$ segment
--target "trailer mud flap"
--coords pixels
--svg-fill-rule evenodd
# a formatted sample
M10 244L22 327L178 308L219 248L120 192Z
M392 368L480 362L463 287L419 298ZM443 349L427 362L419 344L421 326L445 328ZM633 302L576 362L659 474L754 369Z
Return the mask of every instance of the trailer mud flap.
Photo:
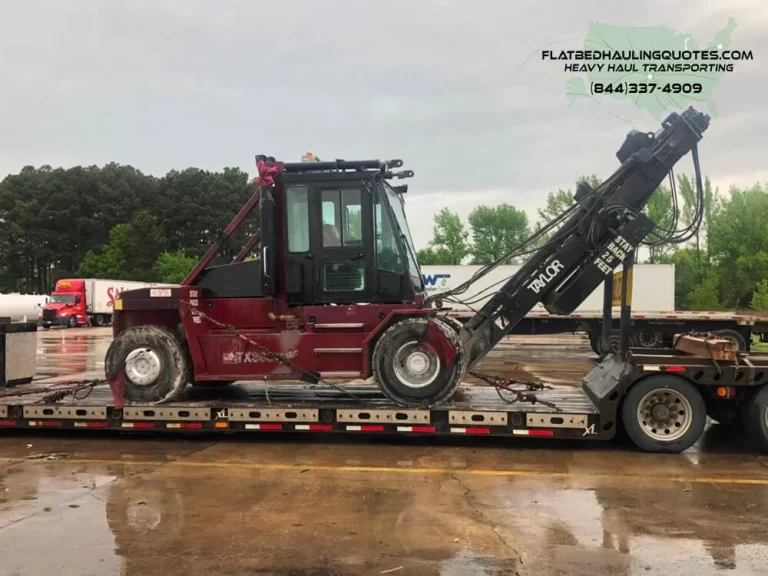
M629 382L635 368L633 364L623 359L617 354L611 354L595 366L583 379L582 384L584 392L600 414L600 429L598 433L601 437L609 439L614 437L616 430L618 404L625 390L626 383Z

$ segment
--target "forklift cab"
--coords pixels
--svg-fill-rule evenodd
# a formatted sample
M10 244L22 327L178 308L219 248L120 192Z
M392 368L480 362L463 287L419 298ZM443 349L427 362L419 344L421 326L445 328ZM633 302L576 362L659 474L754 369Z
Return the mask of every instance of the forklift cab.
M402 161L338 161L331 162L269 163L277 169L270 185L262 185L259 202L260 222L260 248L258 260L225 265L204 270L196 284L220 297L284 297L289 306L376 303L412 303L425 292L416 257L416 252L405 215L403 195L407 187L390 185L389 179L412 177L411 170L393 173L391 169L402 166Z

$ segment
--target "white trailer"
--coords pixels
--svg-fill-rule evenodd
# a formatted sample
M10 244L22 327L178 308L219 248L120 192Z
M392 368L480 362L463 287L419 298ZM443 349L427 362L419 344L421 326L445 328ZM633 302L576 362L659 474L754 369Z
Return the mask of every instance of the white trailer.
M635 264L632 275L632 307L634 312L658 312L674 310L675 288L675 264ZM508 265L498 267L471 286L468 291L455 299L471 304L460 304L446 301L445 305L456 310L466 311L481 307L505 281L519 270L520 266ZM467 281L482 267L474 265L460 266L422 266L421 270L428 295L438 294L454 288ZM593 292L573 313L602 312L602 287ZM539 303L535 310L543 312L545 308Z
M10 322L37 322L42 314L42 309L48 301L48 295L37 295L14 293L0 294L0 318L10 318Z

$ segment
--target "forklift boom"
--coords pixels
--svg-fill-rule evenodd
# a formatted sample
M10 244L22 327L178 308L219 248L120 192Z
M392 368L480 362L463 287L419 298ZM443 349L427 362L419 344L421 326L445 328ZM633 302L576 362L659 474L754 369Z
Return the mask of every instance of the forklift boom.
M642 212L648 201L679 159L692 150L699 188L701 183L696 145L709 125L709 117L690 108L681 114L671 113L656 134L631 131L616 155L622 164L612 175L593 191L583 183L575 197L576 204L566 215L570 214L550 240L534 254L518 272L507 281L465 325L460 336L469 355L469 368L476 364L540 302L553 314L571 314L655 228L655 224Z

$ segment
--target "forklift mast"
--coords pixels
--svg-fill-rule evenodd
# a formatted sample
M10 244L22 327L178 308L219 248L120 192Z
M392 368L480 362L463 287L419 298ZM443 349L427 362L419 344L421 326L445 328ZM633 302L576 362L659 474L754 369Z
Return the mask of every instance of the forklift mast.
M690 108L680 114L672 113L663 121L661 129L655 133L630 132L616 155L622 165L593 191L585 182L581 184L575 196L576 204L552 238L533 255L490 299L466 324L461 333L461 339L469 356L468 367L475 365L540 301L551 314L569 315L635 250L647 235L655 229L655 224L642 212L651 196L681 158L692 151L698 186L701 186L697 149L697 144L709 124L709 116Z

